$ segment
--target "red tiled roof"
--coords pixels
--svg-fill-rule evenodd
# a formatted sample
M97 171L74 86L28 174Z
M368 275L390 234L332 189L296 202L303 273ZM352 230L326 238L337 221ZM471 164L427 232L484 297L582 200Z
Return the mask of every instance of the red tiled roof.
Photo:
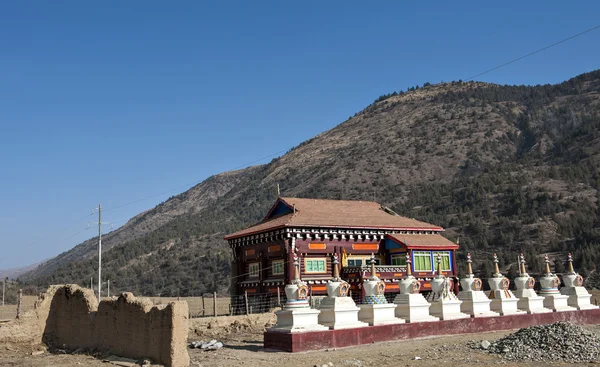
M408 230L422 230L443 231L442 227L400 216L391 214L382 209L381 205L375 202L338 200L291 198L281 198L277 200L282 202L291 208L295 208L295 212L264 220L253 226L226 236L225 239L230 239L284 227L324 227L385 229Z
M443 250L455 250L459 248L458 244L455 243L438 234L388 234L387 237L400 244L406 245L407 249L418 250L422 249L425 250L445 249Z

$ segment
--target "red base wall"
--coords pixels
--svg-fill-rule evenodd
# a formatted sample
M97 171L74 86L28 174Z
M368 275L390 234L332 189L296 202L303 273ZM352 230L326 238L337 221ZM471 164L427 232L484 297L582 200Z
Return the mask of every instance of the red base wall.
M360 328L300 333L293 333L269 330L264 333L264 348L291 352L296 352L344 347L384 341L418 338L422 337L485 332L516 329L536 325L548 324L560 321L568 321L575 324L600 324L600 308L591 310L558 312L539 314L527 314L439 321L376 326Z

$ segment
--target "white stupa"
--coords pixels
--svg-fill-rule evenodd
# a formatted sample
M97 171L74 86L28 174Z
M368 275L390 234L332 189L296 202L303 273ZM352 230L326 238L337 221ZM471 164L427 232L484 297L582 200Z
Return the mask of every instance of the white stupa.
M286 285L285 290L287 300L282 310L275 312L277 319L276 325L268 329L274 331L285 331L295 333L300 332L328 330L328 327L318 324L318 317L321 311L310 308L307 300L308 290L308 286L300 279L299 272L299 263L298 258L294 252L294 279L290 284Z
M431 305L420 292L420 283L412 274L410 253L407 253L406 258L406 272L404 278L400 282L399 286L400 292L394 299L394 304L396 304L396 317L404 319L408 322L420 322L439 321L438 317L431 316L429 312Z
M535 279L529 276L526 271L524 255L521 253L519 257L520 269L519 267L520 272L519 277L515 278L515 282L517 289L515 294L519 300L517 304L518 308L530 314L552 312L552 310L544 307L544 298L537 295L534 290L535 283Z
M540 296L544 297L543 306L556 312L576 310L576 309L568 305L568 296L561 294L558 288L560 284L560 279L554 274L550 270L548 254L545 254L545 273L540 279L541 289L539 293Z
M488 296L491 301L490 309L495 312L499 313L501 315L505 315L522 314L526 312L517 308L518 299L510 290L510 280L500 273L497 256L494 253L494 273L492 278L487 279L491 289Z
M429 296L428 300L431 305L430 310L430 314L442 320L469 318L471 316L461 312L461 305L462 303L454 293L451 288L450 280L442 274L441 267L441 256L438 252L437 261L437 275L431 281L431 285L432 291Z
M583 277L574 271L572 262L573 262L572 256L569 252L567 260L568 264L568 271L562 278L565 286L560 289L561 294L568 296L568 305L578 309L578 310L593 309L598 308L598 306L592 305L590 301L591 296L583 286Z
M475 278L472 269L472 262L470 252L467 255L467 275L459 281L463 289L458 293L458 299L462 301L460 308L461 312L468 314L475 317L481 317L498 316L498 313L491 311L490 307L491 301L482 290L482 282L480 278Z
M359 321L367 322L370 326L378 325L404 323L405 320L395 317L395 313L396 305L388 303L384 295L385 289L385 283L377 277L375 265L375 258L372 253L370 261L371 269L371 274L368 280L364 281L362 285L364 294L362 304L359 305L360 310L358 314Z
M347 296L350 286L347 282L343 281L339 276L339 263L337 255L334 255L333 263L333 277L326 285L328 296L321 300L319 307L321 312L318 319L320 324L324 325L332 329L339 329L365 327L370 324L358 320L358 314L359 310L352 298Z

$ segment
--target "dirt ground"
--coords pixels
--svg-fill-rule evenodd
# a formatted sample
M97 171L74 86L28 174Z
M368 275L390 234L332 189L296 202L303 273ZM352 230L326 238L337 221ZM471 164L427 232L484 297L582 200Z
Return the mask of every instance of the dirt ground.
M189 350L192 366L214 366L218 367L249 366L305 366L309 367L331 363L335 366L367 366L390 367L402 366L421 367L445 367L499 365L510 367L555 366L600 366L600 361L584 364L525 362L504 362L499 356L491 355L484 351L469 349L469 341L496 340L511 332L495 332L444 337L436 337L416 340L387 342L331 350L296 353L289 353L273 351L265 351L262 347L263 338L262 331L258 331L258 325L264 320L257 318L252 326L240 327L244 322L233 322L234 326L224 327L225 321L220 321L218 326L213 323L209 329L196 326L196 331L190 330L190 341L205 340L214 337L226 345L218 351L202 351L197 349ZM57 366L73 367L78 366L102 367L113 366L97 358L83 354L72 354L48 353L43 346L32 346L0 345L0 366L30 367ZM600 335L600 325L585 327ZM46 351L42 354L31 355L37 351ZM423 358L417 361L415 357Z
M196 349L189 350L192 366L214 366L218 367L249 366L321 366L330 362L335 366L366 366L389 367L395 366L446 367L500 365L511 367L554 366L600 366L600 360L593 363L573 364L557 362L548 363L534 362L506 362L496 355L491 355L484 351L469 349L468 344L472 341L494 341L512 332L510 331L484 333L388 342L329 350L297 353L266 351L262 348L264 330L276 321L274 314L260 314L245 316L228 316L190 319L188 341L206 341L216 339L224 343L224 348L217 351L203 351ZM82 354L49 353L43 345L19 345L0 343L0 366L29 367L63 366L68 367L84 366L97 367L108 367L113 365L102 361L102 357ZM600 325L585 327L600 335ZM593 296L600 297L599 292L595 291Z
M17 305L10 305L6 304L5 306L0 305L0 320L6 320L15 319L17 312ZM23 296L22 307L22 312L25 312L29 310L33 309L35 301L37 300L37 296Z

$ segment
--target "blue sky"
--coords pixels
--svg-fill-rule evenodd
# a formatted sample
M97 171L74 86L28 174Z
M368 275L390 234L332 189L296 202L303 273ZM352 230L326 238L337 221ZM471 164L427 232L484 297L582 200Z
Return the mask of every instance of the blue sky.
M61 253L95 234L94 228L86 230L90 209L100 204L107 209L103 219L118 224L214 174L239 167L290 148L315 135L338 124L383 94L418 84L463 79L599 24L600 3L592 1L437 2L409 3L247 1L233 2L75 1L3 1L0 10L0 269L30 264ZM594 31L477 79L502 84L534 84L555 83L600 67L600 30Z

